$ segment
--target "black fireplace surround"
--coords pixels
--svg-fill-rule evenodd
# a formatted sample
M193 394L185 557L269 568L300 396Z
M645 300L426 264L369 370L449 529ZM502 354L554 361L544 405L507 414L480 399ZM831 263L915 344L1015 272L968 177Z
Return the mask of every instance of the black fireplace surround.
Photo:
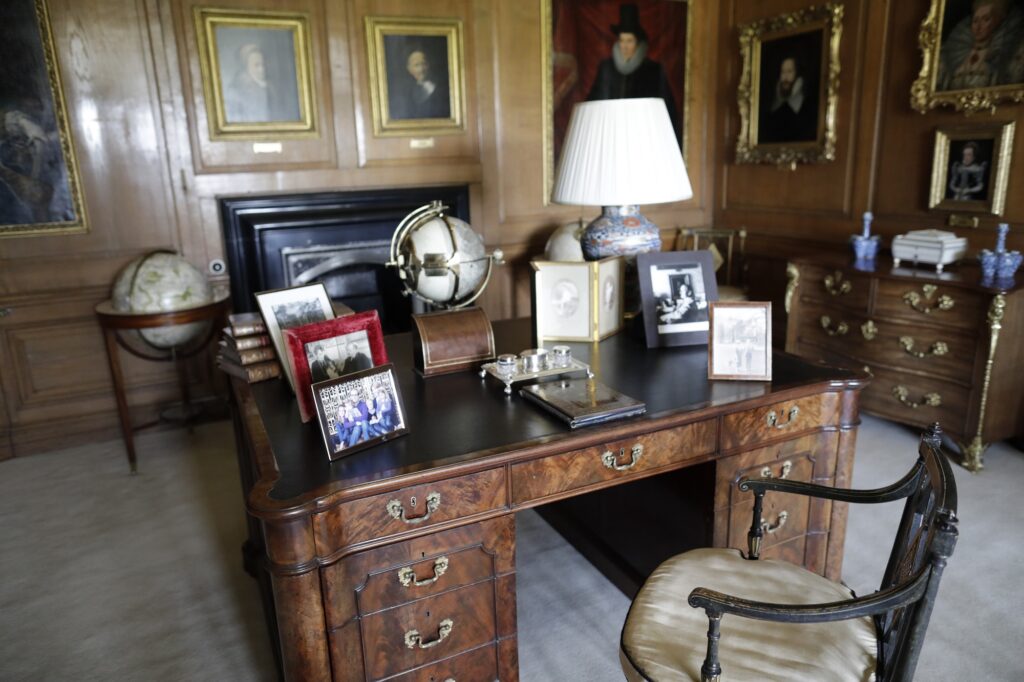
M234 310L240 312L257 310L254 293L315 282L323 282L331 298L343 302L355 310L378 309L385 333L409 330L413 302L404 295L396 271L383 266L388 259L391 238L400 221L413 210L436 199L449 206L451 214L470 223L468 186L443 186L259 196L226 197L219 200L225 240L225 250Z

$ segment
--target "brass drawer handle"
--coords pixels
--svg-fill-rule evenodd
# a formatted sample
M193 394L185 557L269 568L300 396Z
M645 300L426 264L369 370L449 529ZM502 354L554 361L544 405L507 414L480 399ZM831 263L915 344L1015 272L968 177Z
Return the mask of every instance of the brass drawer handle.
M899 338L899 344L907 354L919 358L924 358L930 356L940 356L948 354L948 346L945 342L939 341L934 342L928 351L913 351L915 341L913 337L907 336L903 336Z
M873 320L869 320L863 324L862 324L860 328L864 339L870 341L876 337L878 332L878 328Z
M445 556L441 556L434 561L432 578L422 580L418 579L413 568L408 566L403 568L398 571L398 581L405 587L420 587L429 585L435 583L447 570L449 566L449 559Z
M786 479L791 471L792 467L792 462L788 460L783 462L779 478L782 479ZM760 470L761 478L774 478L773 472L769 466L765 466Z
M451 633L454 623L452 619L444 619L439 624L437 637L429 641L424 641L418 630L415 629L405 632L404 637L405 644L408 649L428 649L437 646L447 638Z
M830 336L843 336L847 334L849 330L848 324L840 320L833 328L831 318L824 314L820 319L820 323L824 331Z
M788 519L788 511L784 510L779 513L775 522L770 524L762 518L761 523L761 528L764 533L772 534L778 531L785 526Z
M437 492L430 492L426 498L426 511L422 515L414 517L408 517L401 501L397 499L393 499L388 502L386 506L386 510L390 516L407 524L418 524L428 520L433 512L437 511L441 503L441 495ZM414 508L418 505L415 496L410 499L410 506Z
M932 392L924 395L922 402L914 402L909 399L909 389L902 385L896 385L892 390L892 394L898 401L907 406L915 409L922 406L939 407L942 403L940 394Z
M852 283L848 280L844 280L842 272L837 270L832 274L826 275L823 281L826 291L833 296L838 296L848 294L852 289Z
M935 306L927 307L921 307L922 297L918 292L910 291L903 294L903 301L910 307L915 310L924 314L930 314L936 310L948 311L954 307L954 300L949 296L944 294L939 296ZM924 300L930 301L937 290L936 285L927 284L922 286L922 291L924 295Z
M778 416L775 410L769 411L766 416L766 421L768 426L779 430L786 428L793 424L799 414L799 406L792 406L788 412L788 418L786 422L778 422Z
M615 471L625 471L634 467L638 462L643 454L644 448L642 444L637 444L632 447L630 454L631 456L629 463L625 464L619 464L618 459L625 455L625 448L620 448L618 458L611 450L607 450L601 454L601 459L604 466Z

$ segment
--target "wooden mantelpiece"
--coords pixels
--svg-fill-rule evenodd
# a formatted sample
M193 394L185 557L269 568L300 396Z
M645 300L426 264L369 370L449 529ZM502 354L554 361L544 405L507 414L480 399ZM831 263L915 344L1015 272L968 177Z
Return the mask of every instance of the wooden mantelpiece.
M750 502L734 490L739 478L772 474L842 486L850 482L862 376L777 354L772 383L707 382L705 347L647 350L641 341L622 333L596 345L574 344L573 355L590 362L600 380L648 403L646 416L575 431L471 372L424 379L414 373L409 335L386 338L407 410L410 435L330 464L315 424L302 425L293 396L282 382L233 383L239 455L251 533L247 555L250 567L262 581L272 632L278 631L283 677L296 680L435 679L518 679L516 635L513 513L519 510L561 500L692 467L714 467L714 489L705 496L713 522L708 542L744 548ZM800 505L780 494L764 515L771 532L762 555L791 559L836 580L840 576L846 505ZM495 322L497 352L515 352L530 346L528 320ZM398 519L386 509L396 499L404 512ZM601 461L608 450L614 454L612 468ZM659 528L645 525L642 532L656 534Z

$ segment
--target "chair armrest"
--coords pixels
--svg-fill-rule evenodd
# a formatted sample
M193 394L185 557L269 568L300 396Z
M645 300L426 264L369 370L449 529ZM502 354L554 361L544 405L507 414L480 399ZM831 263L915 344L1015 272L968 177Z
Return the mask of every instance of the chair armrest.
M898 482L886 487L866 490L845 489L785 479L773 478L743 479L738 484L739 490L745 492L750 491L760 495L769 490L855 503L880 503L889 502L905 498L914 488L918 474L916 468Z

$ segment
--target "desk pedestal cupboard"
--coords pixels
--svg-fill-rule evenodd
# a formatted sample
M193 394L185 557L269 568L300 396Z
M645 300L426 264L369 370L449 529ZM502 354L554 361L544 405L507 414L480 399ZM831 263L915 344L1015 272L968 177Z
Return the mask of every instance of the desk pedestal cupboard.
M236 434L250 530L245 563L263 586L264 604L285 680L518 680L515 568L515 511L691 467L714 467L708 544L745 548L753 502L734 485L743 477L778 476L848 487L855 441L860 375L813 365L789 355L777 354L773 383L707 382L705 347L647 350L641 341L620 333L599 344L573 344L574 356L590 362L600 380L648 403L648 415L575 431L473 372L423 379L414 374L408 334L385 339L405 403L410 435L329 463L316 424L301 424L294 398L282 381L250 385L233 380ZM836 580L840 577L846 505L781 495L768 496L763 522L767 532L762 556L787 558ZM495 323L497 352L515 352L531 345L527 320ZM660 528L643 525L635 534L656 536Z
M923 427L937 421L960 446L966 469L981 470L983 453L990 442L1024 435L1024 346L1019 342L1024 334L1024 292L1021 285L981 285L979 267L961 263L940 274L927 267L893 267L891 259L881 258L869 268L854 267L846 256L820 255L812 258L794 259L789 266L789 287L787 291L787 351L814 360L858 369L874 377L863 393L862 408L897 422Z

